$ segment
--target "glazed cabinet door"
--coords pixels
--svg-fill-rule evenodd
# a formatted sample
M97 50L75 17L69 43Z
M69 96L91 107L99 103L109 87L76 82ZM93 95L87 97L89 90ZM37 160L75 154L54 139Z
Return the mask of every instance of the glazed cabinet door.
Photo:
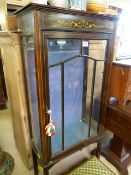
M45 164L49 162L72 152L80 149L89 143L94 142L98 136L98 130L102 100L101 96L103 84L103 76L105 71L105 67L108 59L107 48L109 39L106 34L105 39L101 39L103 35L93 37L89 35L68 34L66 33L61 35L59 33L55 34L43 34L43 41L41 49L42 51L42 57L41 67L43 67L43 71L41 71L41 76L43 80L43 84L39 82L37 75L40 71L37 62L39 60L39 56L36 62L36 51L38 52L35 46L33 36L27 36L22 39L23 43L24 63L25 73L27 88L27 94L29 105L30 118L32 131L31 142L32 140L33 145L39 154L44 156ZM39 85L43 90L44 105L42 106L40 100L42 92L38 94ZM56 133L54 128L45 129L51 121L51 119L56 128ZM52 114L50 119L49 110L51 110ZM42 107L43 114L39 112ZM44 149L44 155L42 152Z
M98 136L98 127L99 119L101 104L101 94L104 68L106 60L106 54L107 40L88 39L88 37L76 36L57 37L54 35L44 35L43 40L44 45L43 52L45 56L44 58L46 63L47 75L47 80L48 98L47 102L48 106L48 109L52 111L52 121L56 128L56 133L46 137L50 140L50 145L49 147L52 158L62 153L67 151L72 148L87 141L91 138L94 138ZM47 125L50 121L49 114L47 116Z

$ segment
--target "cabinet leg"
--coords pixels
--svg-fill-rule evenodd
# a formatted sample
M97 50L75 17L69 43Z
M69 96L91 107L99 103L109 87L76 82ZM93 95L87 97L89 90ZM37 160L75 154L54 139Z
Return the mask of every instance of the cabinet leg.
M121 173L123 175L128 175L127 165L128 167L128 165L131 161L131 147L129 145L125 144L123 140L117 136L115 135L114 135L110 145L109 148L105 149L103 149L101 153L113 164L116 166Z
M39 175L38 166L37 157L32 149L33 160L34 170L34 175Z
M48 169L44 169L44 175L49 175L49 173Z
M101 142L98 142L97 147L91 151L91 154L94 155L99 159L100 157L101 146Z

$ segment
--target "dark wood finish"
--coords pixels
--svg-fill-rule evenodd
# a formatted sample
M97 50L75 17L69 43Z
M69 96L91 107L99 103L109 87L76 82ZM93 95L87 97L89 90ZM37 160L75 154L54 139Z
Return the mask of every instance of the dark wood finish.
M112 141L111 139L111 143L108 147L101 150L101 154L105 156L110 162L116 166L121 173L123 175L128 175L128 172L127 167L131 161L131 146L130 146L127 144L120 138L114 134Z
M78 151L83 148L90 144L97 142L98 142L98 140L103 136L101 135L102 136L93 137L88 140L88 139L84 141L79 143L80 144L72 145L74 146L70 148L57 155L56 154L53 158L52 156L52 160L53 160L57 162L58 161L64 157L64 158L68 156L77 151Z
M7 96L6 88L4 74L3 69L3 65L1 56L1 52L0 55L0 109L5 109L6 108Z
M19 5L8 3L7 4L7 10L13 12L22 8L23 6L24 5Z
M46 89L45 90L48 88L44 87L47 83L46 84L46 79L43 80L42 74L44 73L45 74L47 72L43 72L47 69L45 67L43 70L42 57L42 48L39 46L42 44L42 40L38 23L39 21L39 12L36 12L35 15L35 44L36 48L38 48L35 53L36 61L36 68L37 72L36 73L38 84L37 83L38 95L39 109L40 121L39 119L40 123L41 136L42 152L44 156L45 154L45 158L42 157L44 165L45 164L47 163L49 158L48 158L47 154L48 150L48 146L47 144L48 142L46 141L47 137L44 133L45 133L45 129L47 117L46 110L47 112L47 104L46 104L44 99L43 98L44 96L47 100L46 96L46 92L42 90ZM43 83L44 80L44 85Z
M114 134L112 141L111 142L110 151L116 153L116 157L117 155L121 160L122 161L127 157L129 156L129 153L127 153L127 149L126 144L124 144L123 140L118 137L115 135Z
M21 37L31 35L33 35L35 40L35 60L36 68L37 86L38 98L39 112L40 130L41 136L42 158L42 164L45 174L48 174L48 169L57 162L76 151L81 149L86 146L96 141L100 138L102 134L95 137L91 137L88 139L79 143L68 149L61 152L53 157L51 157L51 140L45 133L45 127L49 121L49 117L47 111L50 105L49 94L49 80L48 73L47 46L47 39L52 38L75 38L96 40L100 39L101 40L107 40L107 47L105 55L105 65L103 85L102 96L102 104L104 103L104 99L106 92L107 83L109 80L108 75L111 65L113 57L113 48L114 44L116 27L118 18L118 16L104 15L100 14L96 14L88 12L83 12L75 10L66 9L37 4L32 3L20 9L16 14L18 25L19 31L21 31ZM91 23L87 26L88 20L91 20ZM82 21L85 20L85 23Z
M23 5L18 5L9 3L5 3L7 4L7 12L9 16L11 15L16 11L23 7Z
M14 13L15 14L19 15L26 14L24 13L31 11L29 10L33 11L37 10L36 11L54 12L55 12L67 14L72 14L77 15L75 14L82 16L89 16L98 17L98 16L103 19L107 19L113 21L118 20L119 16L117 14L116 16L108 14L100 14L88 11L87 12L83 11L70 9L58 7L46 5L38 4L34 3L30 3L28 4ZM119 10L118 8L119 13L121 12L120 8Z
M102 29L102 31L111 32L114 28L113 22L111 20L110 22L106 20L100 21L99 19L94 21L94 18L90 17L86 18L87 17L83 17L76 15L75 16L70 14L70 15L67 16L66 14L61 14L54 12L56 13L55 17L54 14L47 14L45 19L45 15L44 14L42 15L41 28L45 30L53 29L57 29L61 28L61 30L65 30L63 29L70 30L80 30L85 32L86 31L96 31L100 32Z
M0 80L0 110L3 109L7 108L6 107L6 100L7 102L5 95L4 97L3 87L1 79Z
M114 136L107 150L106 149L102 151L105 156L116 166L122 173L124 175L128 174L127 167L127 166L131 160L131 154L130 156L131 150L131 134L130 130L131 122L131 101L130 103L131 97L130 87L131 81L131 75L130 71L131 65L131 61L129 60L120 60L112 63L112 66L109 77L109 80L107 84L107 92L105 100L103 107L103 122L105 127L114 133ZM111 97L115 98L113 102Z
M131 99L131 61L129 60L125 61L127 60L119 60L121 61L117 61L113 62L111 72L111 79L109 88L110 90L109 97L113 97L117 99L120 102L118 103L125 105L129 99L130 101Z
M117 102L112 104L107 105L105 121L105 124L104 122L105 127L114 133L114 136L111 142L111 145L109 145L108 149L102 150L102 153L121 171L123 175L128 175L127 166L131 161L131 133L130 129L131 123L131 102L129 102L125 105L120 104Z
M35 175L39 175L38 164L37 160L38 162L36 154L32 148L32 153L33 161L34 169L34 173Z
M117 104L113 105L112 103L112 105L108 105L107 108L106 114L105 127L112 131L114 133L122 139L128 143L131 144L131 133L130 129L131 125L131 104L130 102L125 106L124 106Z

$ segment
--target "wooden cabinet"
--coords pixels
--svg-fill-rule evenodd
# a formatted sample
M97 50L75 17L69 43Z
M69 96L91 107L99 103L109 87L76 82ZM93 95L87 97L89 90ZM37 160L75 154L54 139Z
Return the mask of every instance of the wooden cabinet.
M127 143L131 145L131 133L130 129L131 123L131 102L130 102L126 105L120 105L116 103L116 104L109 105L107 106L106 117L105 127L107 128L114 133L123 140Z
M116 98L119 102L119 103L125 105L129 99L130 101L131 99L131 60L127 59L129 60L122 60L113 62L111 72L111 78L109 88L109 92L110 90L109 96L112 97Z
M4 74L7 91L8 98L9 104L11 110L12 122L14 136L16 147L22 159L28 168L30 168L33 166L32 159L32 152L30 142L30 132L28 120L27 100L26 98L25 85L23 71L21 55L20 44L19 35L15 33L1 32L0 33L0 43L1 57L3 65Z
M25 72L26 86L30 117L30 121L32 128L32 134L31 143L36 154L41 160L45 174L48 174L48 169L58 161L67 156L98 140L100 134L98 128L100 120L101 105L104 101L104 97L106 93L106 87L108 79L108 73L113 57L113 49L115 32L116 28L117 16L106 15L82 12L78 10L71 10L32 3L16 12L17 21L21 37L21 42L23 54L23 64ZM55 135L52 137L48 136L45 127L51 122L49 113L52 109L52 119L57 127ZM96 49L95 45L99 44L103 47L100 49ZM95 54L92 57L93 49Z
M131 161L131 134L130 130L131 122L131 101L130 103L131 97L131 59L126 59L128 60L123 60L115 61L112 63L111 74L110 80L108 86L109 93L106 94L107 98L108 99L104 105L105 110L104 113L105 118L104 121L104 126L112 132L114 133L114 135L107 150L105 151L104 149L103 153L107 158L109 160L120 170L123 175L127 175L128 173L127 166Z
M129 102L125 105L117 103L114 103L107 105L105 120L104 126L112 132L114 133L114 135L107 148L101 152L107 157L107 159L110 161L120 170L123 175L128 175L128 173L127 166L130 164L131 160L131 133L130 129L131 123L131 102Z

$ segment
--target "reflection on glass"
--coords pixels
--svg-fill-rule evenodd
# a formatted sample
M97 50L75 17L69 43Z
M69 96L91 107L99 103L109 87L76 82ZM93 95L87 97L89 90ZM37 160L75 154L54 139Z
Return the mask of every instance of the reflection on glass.
M64 134L65 138L64 147L67 148L79 142L80 141L85 140L88 136L88 124L83 121L82 118L82 114L83 100L82 102L83 96L83 90L84 66L84 59L81 57L71 60L65 64L65 68L64 75L65 73L64 80L64 87L65 85L64 92L64 105L65 111L64 118L65 116Z
M53 112L52 117L52 118L55 123L57 127L57 131L55 136L53 137L52 138L52 148L53 153L58 152L61 150L62 150L62 136L61 138L62 133L62 129L61 122L62 124L61 111L61 104L62 106L61 101L61 67L59 66L55 66L57 67L50 68L49 71L49 81L50 97L50 107Z
M55 123L57 127L57 131L55 136L51 138L52 148L52 152L53 154L58 152L62 150L62 99L61 92L62 94L61 83L61 63L60 65L50 68L49 69L49 80L50 98L50 108L52 111L52 118ZM64 61L69 58L76 55L80 55L80 40L72 39L74 40L66 39L52 39L48 40L48 65L52 65L58 63L62 61Z
M87 85L86 89L85 98L86 104L85 102L86 107L84 113L85 111L85 115L83 115L83 119L89 123L91 112L92 114L91 125L90 136L94 136L97 135L97 129L99 120L101 103L101 93L103 76L105 61L103 60L107 59L105 57L107 42L106 40L89 40L89 56L93 58L96 59L94 60L88 59L87 70ZM94 89L93 96L93 104L91 104L91 100L92 86L93 72L95 77ZM94 68L95 60L96 60L96 65L95 72L94 72ZM91 108L92 105L92 110ZM100 60L102 61L99 61Z
M107 41L105 40L89 40L89 56L96 59L104 60L105 59L105 55L106 51Z
M34 50L34 45L33 38L31 37L27 38L23 38L24 46L25 59L26 73L27 82L29 97L29 104L32 121L33 131L33 137L35 140L39 145L40 147L40 134L39 121L38 104L37 92L36 77L35 63Z
M67 39L50 39L48 42L48 63L49 65L60 62L61 61L66 60L66 59L76 55L79 55L80 53L80 40L72 39L73 40Z
M50 102L50 108L52 111L52 115L53 121L57 127L57 131L55 136L51 138L52 155L69 148L71 146L87 139L88 137L97 135L97 129L99 118L101 99L101 94L102 82L104 67L104 63L106 47L106 41L98 40L92 40L70 39L48 39L48 56L49 78ZM94 88L93 101L91 106L92 81L94 69L94 62L96 62L95 79ZM94 60L88 59L80 56L69 60L72 57L77 55L88 55L94 58ZM92 118L90 124L90 119L91 111L92 113ZM89 123L91 126L89 128ZM92 111L91 110L92 106Z

